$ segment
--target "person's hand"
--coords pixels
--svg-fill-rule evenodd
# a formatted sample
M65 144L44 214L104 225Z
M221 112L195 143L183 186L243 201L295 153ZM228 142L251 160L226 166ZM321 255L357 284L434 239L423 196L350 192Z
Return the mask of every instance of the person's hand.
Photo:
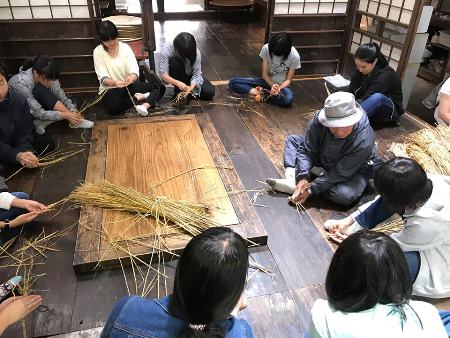
M306 180L300 180L297 184L294 192L292 196L288 198L290 203L297 204L301 204L305 202L309 196L310 195L308 191L309 186L309 182Z
M128 75L125 79L126 84L127 82L127 86L132 83L136 81L137 79L136 75L135 74L132 74Z
M186 90L190 87L188 86L184 83L180 81L177 85L177 87L178 87L180 91L188 91Z
M31 295L29 296L11 297L3 302L0 306L0 322L4 322L7 327L18 321L22 319L37 308L42 302L42 297L39 295Z
M279 95L280 91L279 84L273 84L271 88L270 94L273 95Z
M11 206L23 209L25 209L30 212L36 211L38 212L47 209L46 206L36 201L16 198L12 201Z
M125 81L120 80L116 80L115 83L115 87L119 88L123 88L127 86L129 85L127 84L130 84Z
M24 152L19 152L16 156L16 160L23 166L29 168L35 168L39 166L39 161L37 157L30 151L26 151Z
M76 125L80 123L81 122L83 118L82 117L79 113L71 112L65 112L61 113L63 119L65 119L72 124Z
M330 239L334 242L338 244L340 244L349 236L343 233L339 230L338 230L330 235Z
M40 213L36 211L34 211L32 212L26 213L18 216L14 219L10 221L10 227L14 228L15 227L25 224L26 224L32 221L37 217L38 217Z
M346 218L338 220L331 219L326 221L324 224L325 229L331 233L334 233L338 231L342 233L346 233L346 230L354 223L354 219L350 216L346 217Z

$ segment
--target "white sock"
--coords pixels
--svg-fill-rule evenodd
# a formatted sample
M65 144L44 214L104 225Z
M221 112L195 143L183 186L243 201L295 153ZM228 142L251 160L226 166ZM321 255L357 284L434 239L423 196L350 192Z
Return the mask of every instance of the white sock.
M266 179L266 183L270 185L273 190L289 194L293 194L295 189L296 184L295 175L295 168L289 167L288 166L285 170L285 179L274 179L270 178Z
M43 120L35 119L33 121L35 128L37 134L41 135L45 134L45 128L56 121L50 120Z
M71 124L68 125L72 128L78 129L89 129L93 128L94 124L94 122L84 119L82 119L80 123L76 124L69 123Z
M145 92L147 93L135 93L134 95L136 98L137 99L139 95L144 95L144 100L147 99L150 94L150 92Z
M148 115L148 111L146 107L143 105L136 105L136 111L137 111L139 115L143 116L147 116Z

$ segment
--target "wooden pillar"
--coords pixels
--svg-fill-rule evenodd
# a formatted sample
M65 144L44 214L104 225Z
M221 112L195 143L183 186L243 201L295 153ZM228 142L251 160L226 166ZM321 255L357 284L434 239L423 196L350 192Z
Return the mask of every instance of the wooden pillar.
M156 49L155 35L154 28L154 18L152 4L152 0L140 0L142 17L143 35L144 39L143 46L144 44L144 49L149 55L149 61L151 69L155 68L153 51L154 52Z

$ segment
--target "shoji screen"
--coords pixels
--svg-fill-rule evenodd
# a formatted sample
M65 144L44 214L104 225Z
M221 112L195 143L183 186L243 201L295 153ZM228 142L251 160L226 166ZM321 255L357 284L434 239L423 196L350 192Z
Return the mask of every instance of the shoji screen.
M89 4L89 0L0 0L0 20L40 19L68 19L89 18L90 16L88 4Z
M420 1L410 0L357 0L355 9L351 35L348 47L348 62L350 67L353 61L352 56L360 44L373 41L379 44L382 52L388 60L391 67L401 73L404 65L405 56L414 29L412 19L417 14ZM346 66L346 70L351 68Z

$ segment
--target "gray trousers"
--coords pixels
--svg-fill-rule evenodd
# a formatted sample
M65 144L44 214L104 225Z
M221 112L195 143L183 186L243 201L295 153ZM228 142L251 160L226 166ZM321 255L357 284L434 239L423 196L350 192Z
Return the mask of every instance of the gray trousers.
M346 181L334 184L329 190L321 193L321 196L335 203L343 205L349 205L359 199L367 186L367 179L362 174L358 173ZM297 159L297 154L301 145L304 141L303 137L298 135L289 135L285 143L284 154L284 167L292 167L296 168L296 172L298 172L300 163ZM312 157L311 159L314 167L322 167L322 165L317 157Z

